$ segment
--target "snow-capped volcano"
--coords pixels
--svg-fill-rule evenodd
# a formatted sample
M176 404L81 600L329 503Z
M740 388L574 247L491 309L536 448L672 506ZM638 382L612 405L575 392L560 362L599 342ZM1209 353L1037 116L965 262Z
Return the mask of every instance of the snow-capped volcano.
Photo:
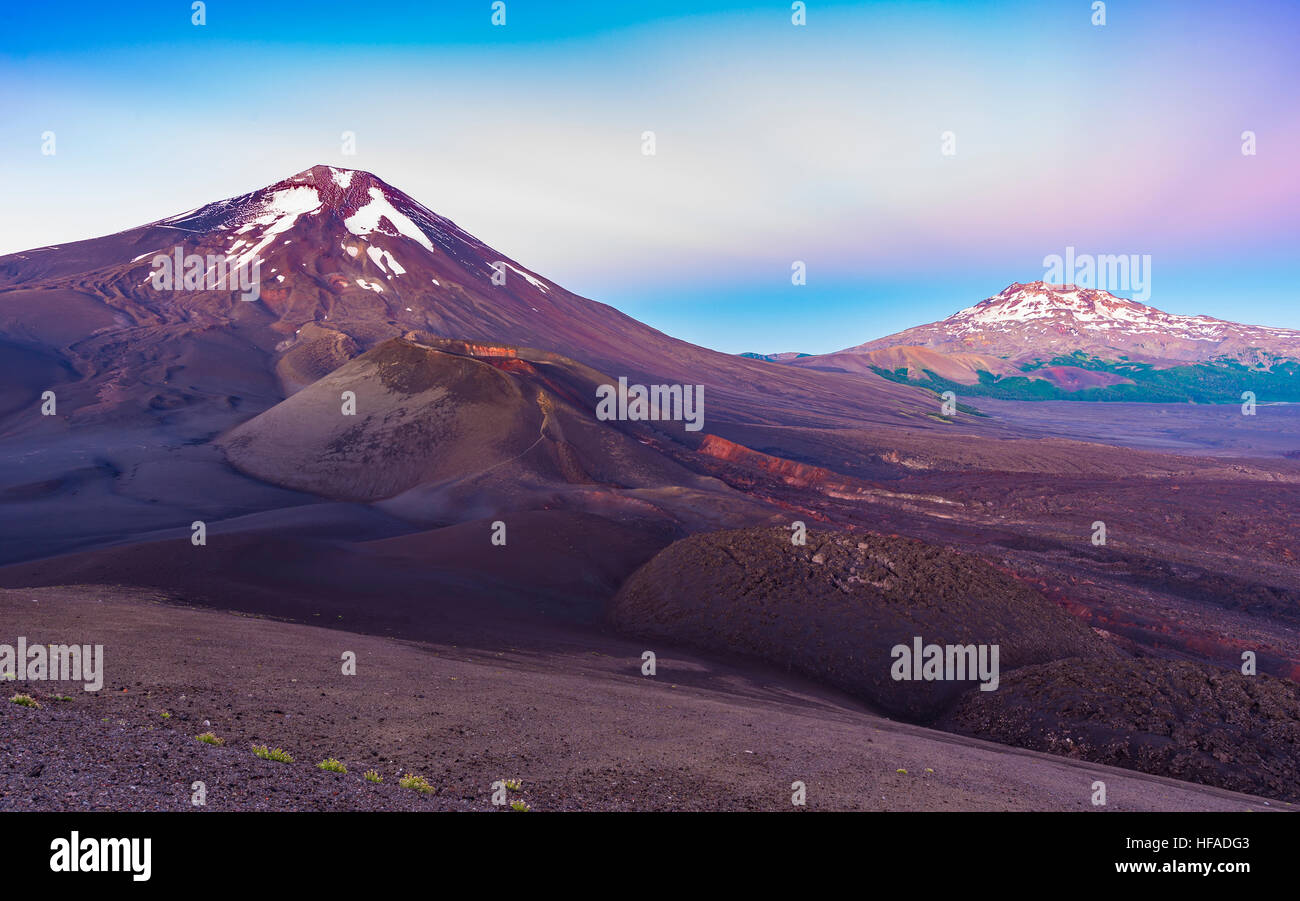
M943 352L973 352L1016 360L1043 359L1079 351L1110 359L1124 356L1134 360L1196 362L1223 357L1255 361L1265 354L1300 359L1300 331L1239 324L1206 316L1175 315L1101 290L1041 282L1014 283L1001 292L936 323L916 327L841 352L870 351L899 346L920 346Z
M901 386L801 373L696 347L647 326L609 306L577 295L514 261L369 172L318 165L259 189L108 236L0 256L0 355L7 336L49 353L61 368L84 375L84 394L107 409L132 405L155 411L189 408L200 401L224 408L297 390L390 338L451 338L506 355L503 344L553 352L604 372L672 384L709 384L711 409L767 421L776 397L787 398L793 422L862 421L865 415L898 416L895 410L923 407L925 397ZM242 283L256 263L256 291ZM219 276L239 271L239 288ZM176 278L158 278L169 267Z
M293 337L307 322L347 329L365 347L380 337L417 329L439 335L483 337L522 343L542 335L560 345L568 324L590 305L515 262L379 178L365 171L317 165L271 185L103 238L23 252L0 259L0 285L75 286L109 298L121 318L218 327L234 317L271 313L274 331ZM154 280L160 257L177 260L174 271L186 260L202 259L203 276L219 271L245 274L256 265L258 307L242 310L233 290L214 290L229 283L213 278L188 290L171 290ZM490 308L491 325L485 330L483 310Z
M300 216L328 215L341 219L350 233L358 237L368 237L373 234L408 237L428 250L433 250L433 239L450 246L454 238L474 240L449 220L438 215L368 172L327 166L316 166L269 186L241 196L216 202L161 221L157 224L188 231L209 232L225 229L240 234L262 235L280 233L292 227Z
M255 259L264 261L277 236L288 232L303 219L325 218L361 243L342 247L353 258L364 251L386 277L405 274L405 269L393 248L401 245L384 239L407 238L430 253L439 249L481 276L484 270L484 253L488 248L453 223L366 171L318 165L267 187L231 199L219 201L154 223L162 227L200 234L229 233L233 239L225 251L236 265L251 263ZM503 262L535 287L543 291L554 286Z
M1187 316L1170 314L1139 302L1118 297L1105 291L1069 285L1051 285L1040 281L1027 284L1015 283L997 294L944 320L954 334L980 332L1040 320L1069 323L1082 330L1096 330L1159 333L1195 340L1221 341L1231 329L1250 328L1206 316ZM1287 335L1286 329L1262 329L1271 334Z

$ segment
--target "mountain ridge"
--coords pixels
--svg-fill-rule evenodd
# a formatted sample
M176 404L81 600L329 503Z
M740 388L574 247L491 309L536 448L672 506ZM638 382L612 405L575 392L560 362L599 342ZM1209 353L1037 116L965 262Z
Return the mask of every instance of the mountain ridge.
M834 352L811 356L772 354L763 358L797 367L831 372L868 373L935 391L1020 400L1055 399L1154 402L1240 402L1252 394L1300 402L1300 331L1236 323L1211 317L1172 314L1101 290L1036 282L1012 284L1000 292L946 318Z
M1300 360L1300 331L1242 324L1203 315L1189 316L1174 314L1100 290L1038 281L1012 284L999 293L936 322L918 326L848 348L838 353L867 352L901 345L926 347L943 352L974 352L1017 361L1051 358L1080 351L1109 359L1122 357L1149 362L1197 363L1226 357L1245 362L1258 360L1258 351Z

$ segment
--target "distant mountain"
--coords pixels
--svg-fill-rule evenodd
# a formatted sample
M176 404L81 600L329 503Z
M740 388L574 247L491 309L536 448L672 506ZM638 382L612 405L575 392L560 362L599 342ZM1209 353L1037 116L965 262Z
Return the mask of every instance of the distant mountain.
M1272 358L1300 359L1300 331L1238 324L1206 316L1179 316L1102 291L1067 285L1050 285L1040 281L1026 284L1014 283L999 293L940 321L910 329L851 348L847 352L869 351L896 346L922 346L945 353L966 352L1018 361L1046 360L1078 352L1103 359L1126 359L1157 364L1192 363L1229 359L1249 364Z
M845 372L874 373L894 381L969 395L1028 400L1057 399L1164 402L1239 402L1245 390L1274 401L1300 401L1300 331L1238 324L1205 316L1178 316L1102 291L1040 282L1014 283L1000 293L941 321L915 327L838 352L789 361L796 367Z

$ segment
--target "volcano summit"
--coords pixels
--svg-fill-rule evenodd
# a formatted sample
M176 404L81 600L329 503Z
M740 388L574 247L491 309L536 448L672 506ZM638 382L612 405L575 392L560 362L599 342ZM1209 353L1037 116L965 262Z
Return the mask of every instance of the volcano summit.
M249 358L241 370L274 373L272 393L289 394L389 338L420 335L551 351L636 383L708 384L713 411L744 421L839 425L868 420L899 424L921 421L930 404L924 395L873 377L848 379L770 367L678 341L607 306L578 296L516 262L370 173L318 165L267 187L109 236L0 257L0 335L11 335L56 368L68 366L95 383L95 402L79 404L79 409L117 407L131 400L185 407L169 373L197 373L197 360L180 361L176 348L204 344L208 353ZM171 254L225 258L230 269L258 264L261 279L260 302L245 304L234 290L160 291L153 288L151 260ZM269 386L244 379L240 397L265 395ZM200 380L188 382L200 393L206 389ZM229 346L232 327L242 338Z

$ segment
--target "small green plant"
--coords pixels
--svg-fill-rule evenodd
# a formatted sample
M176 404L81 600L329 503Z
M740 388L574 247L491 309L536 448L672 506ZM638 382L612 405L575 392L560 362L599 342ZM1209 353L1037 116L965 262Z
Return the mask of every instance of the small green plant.
M346 766L341 762L335 758L330 757L318 762L317 767L322 770L338 773L347 773Z
M265 745L253 745L252 748L255 755L260 758L285 763L292 763L293 759L291 755L279 748L270 748Z
M372 769L365 772L363 777L366 781L374 783L383 783L383 777L375 770Z
M10 701L21 706L38 709L42 706L32 696L25 694L16 694L10 698Z
M520 791L522 787L522 782L518 779L507 779L503 781L505 786L509 791Z
M511 800L510 807L512 811L521 812L528 812L531 808L526 802L521 799Z
M162 711L161 716L164 719L170 719L172 715L169 711Z
M407 772L399 781L399 785L404 788L413 789L422 793L432 793L435 789L422 777Z
M211 732L206 732L197 736L197 740L214 746L220 746L224 745L224 739L220 738Z
M54 695L51 700L62 702L69 702L74 700L73 696L61 695Z

